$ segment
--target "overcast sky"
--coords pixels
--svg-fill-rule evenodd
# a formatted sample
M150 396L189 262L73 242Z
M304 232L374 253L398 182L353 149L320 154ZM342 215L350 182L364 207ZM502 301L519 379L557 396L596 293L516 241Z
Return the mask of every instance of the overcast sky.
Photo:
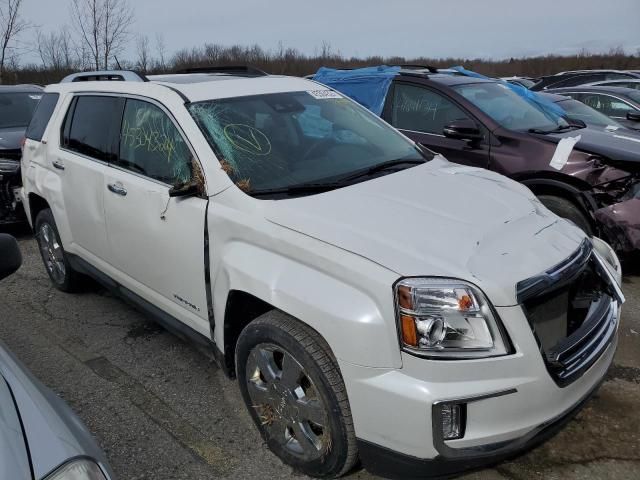
M332 0L129 0L135 11L135 32L147 34L152 39L157 32L163 33L169 54L183 48L209 43L246 45L256 43L268 49L276 48L279 42L311 54L325 41L345 56L391 55L436 57L498 58L544 54L549 53L572 54L584 47L592 51L602 51L619 45L632 52L640 50L640 0L536 0L532 2L517 0ZM71 24L69 9L70 0L24 0L24 16L47 31L56 30L65 24ZM134 58L132 46L125 57Z

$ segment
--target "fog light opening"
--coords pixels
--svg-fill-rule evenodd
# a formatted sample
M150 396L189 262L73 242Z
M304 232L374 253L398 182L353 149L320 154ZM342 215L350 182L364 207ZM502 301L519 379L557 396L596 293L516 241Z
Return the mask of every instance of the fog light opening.
M440 405L440 413L442 434L444 440L453 440L463 438L465 432L466 416L466 403L444 403Z

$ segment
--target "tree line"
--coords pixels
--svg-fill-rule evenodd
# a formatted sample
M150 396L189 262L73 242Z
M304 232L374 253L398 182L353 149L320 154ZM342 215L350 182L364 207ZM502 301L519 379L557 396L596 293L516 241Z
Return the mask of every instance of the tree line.
M325 42L311 55L281 44L276 49L266 49L258 45L247 46L210 44L179 50L169 56L163 35L159 34L150 37L144 34L134 36L131 32L135 16L128 0L68 0L71 24L50 32L44 32L22 17L21 8L24 0L0 0L0 83L14 84L21 83L47 84L57 82L67 74L81 70L131 69L147 74L164 73L195 67L231 65L252 65L269 73L301 76L314 73L322 66L348 68L385 64L390 65L428 65L441 68L460 65L488 76L503 76L520 75L536 77L573 69L640 69L640 50L630 54L620 47L611 49L608 53L591 53L586 50L570 56L553 55L495 60L479 58L417 58L372 56L367 58L345 57ZM40 61L23 64L19 61L28 52ZM133 47L133 58L126 60L123 56L129 47Z

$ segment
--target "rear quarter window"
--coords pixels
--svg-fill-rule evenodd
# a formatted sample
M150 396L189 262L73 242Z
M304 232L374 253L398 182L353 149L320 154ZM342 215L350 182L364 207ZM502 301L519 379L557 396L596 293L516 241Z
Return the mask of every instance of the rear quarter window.
M54 111L59 98L59 93L45 93L40 100L27 129L26 134L26 138L37 141L41 141L47 126Z

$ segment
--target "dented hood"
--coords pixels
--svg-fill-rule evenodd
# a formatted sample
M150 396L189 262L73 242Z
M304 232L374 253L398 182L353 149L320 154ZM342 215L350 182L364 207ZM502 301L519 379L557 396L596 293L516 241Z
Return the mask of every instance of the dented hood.
M545 136L549 141L558 142L561 138L574 137L580 135L581 139L577 144L575 148L582 151L598 155L617 163L620 162L631 162L640 164L640 133L627 129L609 130L603 129L587 128L561 133L550 134Z
M489 171L452 164L439 157L429 163L351 186L316 195L289 200L270 202L265 207L265 216L271 222L312 237L367 258L403 276L443 276L464 279L480 286L496 306L516 305L516 283L539 273L560 262L576 250L584 237L583 232L550 212L538 202L530 191L520 184Z

